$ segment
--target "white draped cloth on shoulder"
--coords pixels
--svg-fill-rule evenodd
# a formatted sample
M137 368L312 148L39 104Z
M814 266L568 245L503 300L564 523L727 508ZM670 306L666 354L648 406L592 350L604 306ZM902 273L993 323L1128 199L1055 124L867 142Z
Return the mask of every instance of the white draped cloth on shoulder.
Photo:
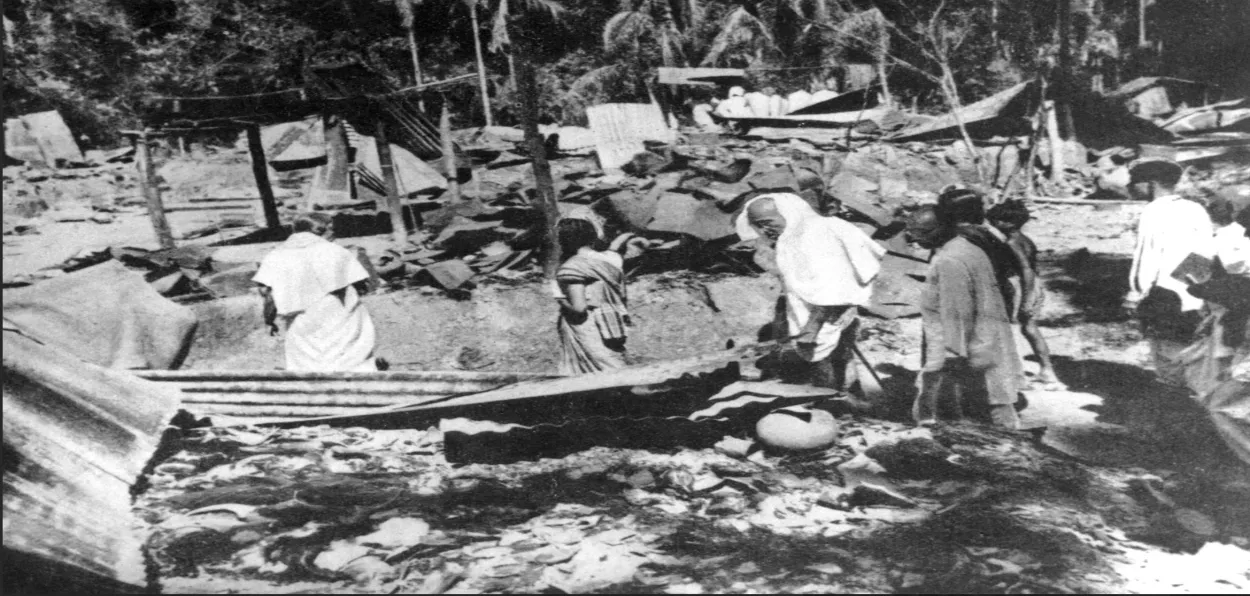
M789 193L775 193L760 196L748 201L736 222L738 235L745 241L760 237L748 221L747 211L756 200L771 199L785 222L785 226L775 245L776 263L787 300L787 316L790 336L797 335L806 324L813 306L866 306L871 299L873 282L879 273L886 250L853 224L839 218L820 216L802 197ZM812 353L800 353L807 361L816 362L827 358L837 346L845 326L825 324L818 333L816 347Z
M265 256L253 281L269 287L279 316L288 322L285 341L286 369L294 371L360 372L377 370L374 354L376 335L374 324L353 285L370 277L352 252L312 233L298 232Z

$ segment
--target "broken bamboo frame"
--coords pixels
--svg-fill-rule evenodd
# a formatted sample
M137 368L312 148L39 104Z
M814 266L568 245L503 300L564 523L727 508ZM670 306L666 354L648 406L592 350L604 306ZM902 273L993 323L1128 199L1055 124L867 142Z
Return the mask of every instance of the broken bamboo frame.
M158 183L155 178L148 141L150 132L146 129L134 134L132 141L136 150L136 165L139 174L138 178L140 189L147 203L150 219L159 244L162 249L174 248L175 244L172 231L166 217Z
M252 168L261 201L267 229L278 230L282 227L277 208L276 201L268 175L268 168L264 151L260 127L256 124L249 124L246 128L247 139Z

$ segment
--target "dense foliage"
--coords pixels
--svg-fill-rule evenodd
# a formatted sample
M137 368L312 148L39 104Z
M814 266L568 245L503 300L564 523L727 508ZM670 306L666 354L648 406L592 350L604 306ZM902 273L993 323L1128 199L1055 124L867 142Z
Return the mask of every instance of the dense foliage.
M860 63L887 74L892 97L906 105L941 107L945 62L964 101L974 100L1022 79L1055 74L1058 7L1071 6L1072 78L1091 88L1109 88L1140 74L1164 74L1209 80L1237 91L1250 86L1238 56L1250 55L1245 29L1250 22L1250 3L1233 0L1154 0L1147 12L1147 44L1140 45L1137 0L622 0L418 0L9 0L4 3L6 34L4 89L7 113L59 108L89 146L111 142L120 127L134 124L144 96L238 94L300 86L310 64L349 60L364 62L399 86L412 85L414 72L406 25L411 22L424 81L475 72L474 46L468 6L476 4L493 113L501 124L516 122L509 52L524 51L540 65L541 102L546 120L577 122L585 105L608 100L648 100L654 66L749 66L757 84L792 90L847 74L845 64ZM459 85L432 96L427 103L450 102L460 126L482 121L481 102L473 85Z

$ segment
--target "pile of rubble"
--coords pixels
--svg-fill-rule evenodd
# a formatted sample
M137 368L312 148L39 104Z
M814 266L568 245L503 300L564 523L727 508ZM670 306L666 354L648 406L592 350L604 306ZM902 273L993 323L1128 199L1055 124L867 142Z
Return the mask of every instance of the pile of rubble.
M1141 539L1193 551L1246 552L1212 539L1228 539L1205 515L1167 503L1167 484L1149 475L1084 466L1016 433L961 426L919 429L843 415L838 439L828 450L782 453L762 449L746 433L727 437L713 445L672 444L643 449L597 447L558 459L487 464L451 457L450 442L463 421L449 420L427 431L313 427L284 430L210 428L192 433L172 456L159 463L134 508L150 526L149 548L165 591L265 591L277 589L371 592L665 591L669 593L801 593L966 590L1022 593L1112 591L1125 585L1116 570L1158 549ZM1245 564L1222 567L1210 581L1250 587Z

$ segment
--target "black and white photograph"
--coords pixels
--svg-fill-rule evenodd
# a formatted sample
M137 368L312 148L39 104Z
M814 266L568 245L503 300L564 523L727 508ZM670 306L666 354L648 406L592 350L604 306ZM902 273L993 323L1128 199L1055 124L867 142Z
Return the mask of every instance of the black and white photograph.
M1250 0L3 0L3 554L0 590L6 594L893 594L1250 594Z

